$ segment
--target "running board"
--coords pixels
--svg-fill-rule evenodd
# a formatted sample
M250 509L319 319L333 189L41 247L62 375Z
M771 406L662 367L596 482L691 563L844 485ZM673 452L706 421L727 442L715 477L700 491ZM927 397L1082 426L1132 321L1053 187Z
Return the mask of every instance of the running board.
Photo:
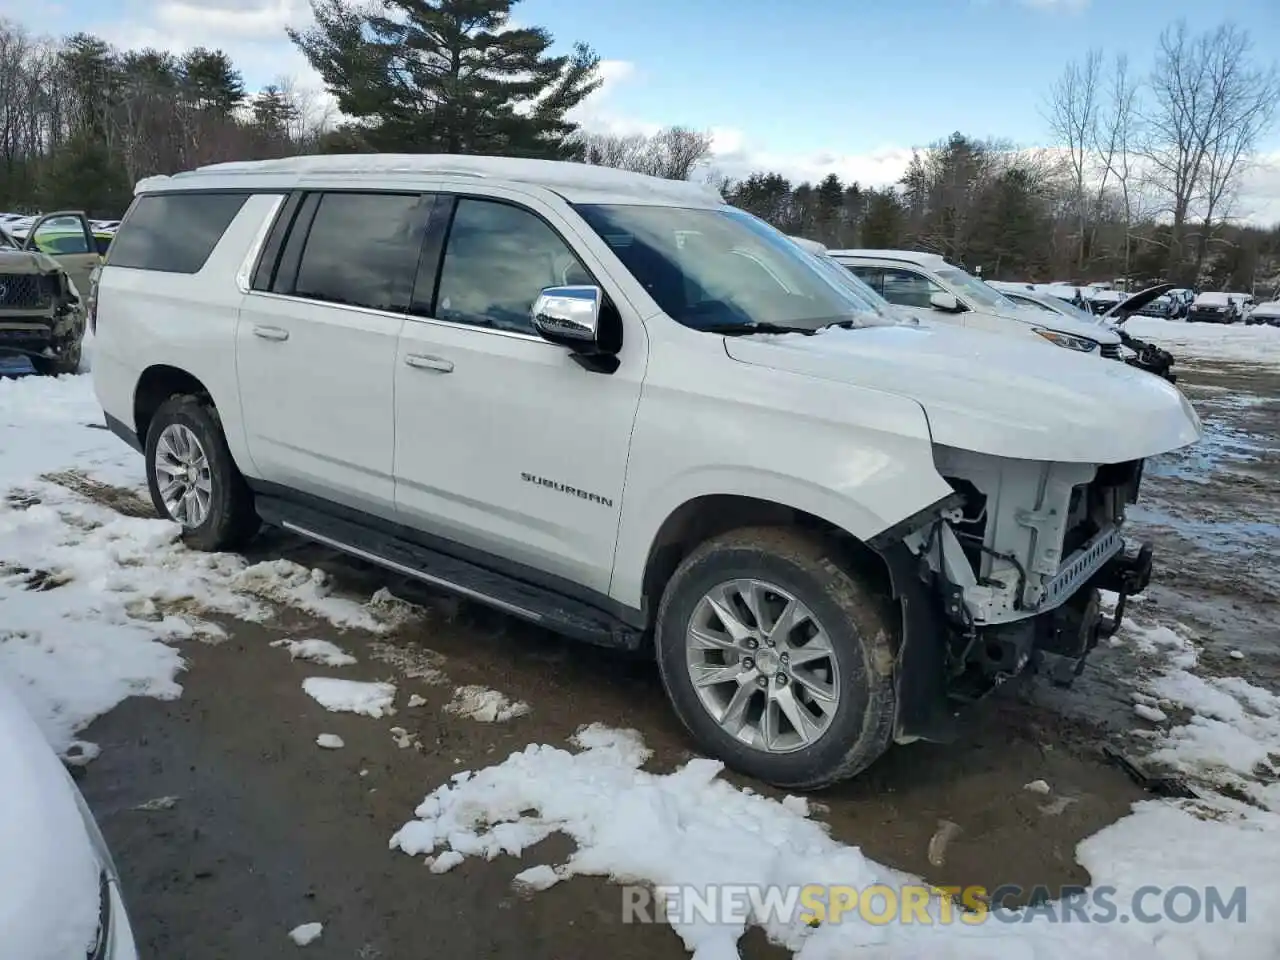
M375 531L363 525L284 499L258 494L255 507L264 522L429 585L494 608L555 632L597 645L632 650L641 648L641 632L582 602L546 589L491 572L484 568L397 537Z

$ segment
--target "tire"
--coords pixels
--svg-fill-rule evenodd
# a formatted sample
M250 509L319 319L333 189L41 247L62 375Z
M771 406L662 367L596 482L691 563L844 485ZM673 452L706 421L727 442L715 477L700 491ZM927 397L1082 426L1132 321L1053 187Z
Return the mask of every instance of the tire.
M897 616L893 602L876 594L841 562L834 542L793 528L764 527L735 530L704 543L683 561L666 586L656 620L656 652L662 680L677 715L699 747L733 769L786 789L817 789L856 775L880 756L891 743L896 713L893 635ZM730 629L711 606L710 595L719 590L719 602L754 591L763 614L750 636L735 645L724 642L755 618L735 600L739 622ZM772 636L788 599L799 602L809 613L783 638ZM744 716L759 712L753 731L749 721L735 734L712 711L723 707L721 718L729 717L740 697L749 699ZM824 675L827 682L818 684L839 697L815 714L813 691ZM797 705L817 727L804 739L793 721ZM719 665L730 679L694 686L694 670L710 679ZM774 697L784 697L789 687L793 701L788 712ZM784 639L792 652L787 664L780 664ZM772 750L760 745L768 732L774 733ZM755 670L754 680L740 684L737 677ZM750 580L759 585L750 589L728 583ZM689 640L691 628L698 628L701 644ZM831 655L815 659L815 652L825 647ZM803 654L823 635L828 641ZM751 659L750 643L756 642L755 659Z
M44 376L53 376L78 373L82 350L81 344L78 340L74 345L60 356L55 358L35 357L30 358L33 367L38 374Z
M151 420L146 437L145 458L149 491L158 515L183 525L183 539L191 547L205 551L217 551L241 547L252 538L260 524L250 489L233 461L215 408L205 400L189 395L176 395L164 400ZM206 505L202 516L198 508L189 515L180 517L184 508L172 509L162 492L163 485L158 462L174 463L173 452L190 452L180 441L184 437L195 442L207 468L197 473L207 481L207 496L198 499ZM198 463L198 454L191 457Z

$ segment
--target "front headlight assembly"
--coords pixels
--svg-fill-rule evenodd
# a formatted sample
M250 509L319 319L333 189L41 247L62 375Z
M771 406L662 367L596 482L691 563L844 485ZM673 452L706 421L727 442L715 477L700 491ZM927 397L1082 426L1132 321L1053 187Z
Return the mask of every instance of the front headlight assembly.
M1058 346L1084 353L1092 352L1097 349L1098 345L1096 341L1087 338L1075 336L1057 331L1044 328L1033 328L1035 333Z

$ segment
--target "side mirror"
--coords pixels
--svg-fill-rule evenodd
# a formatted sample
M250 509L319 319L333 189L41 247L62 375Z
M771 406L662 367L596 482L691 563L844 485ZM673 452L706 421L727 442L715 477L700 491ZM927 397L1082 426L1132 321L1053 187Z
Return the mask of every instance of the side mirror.
M958 299L952 294L944 292L935 292L930 297L930 304L932 308L940 311L952 313L959 312L960 306Z
M534 327L544 339L576 351L593 352L598 339L600 314L603 295L598 286L559 286L544 288L534 302L531 312Z

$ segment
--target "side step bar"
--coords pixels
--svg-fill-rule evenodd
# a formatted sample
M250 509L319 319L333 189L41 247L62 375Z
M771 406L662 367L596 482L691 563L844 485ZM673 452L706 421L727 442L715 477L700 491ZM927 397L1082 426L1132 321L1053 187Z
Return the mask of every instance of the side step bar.
M638 630L589 605L546 589L490 572L484 568L397 537L375 532L360 524L276 497L257 495L256 510L267 523L432 586L494 608L556 632L597 645L638 651L643 640Z

